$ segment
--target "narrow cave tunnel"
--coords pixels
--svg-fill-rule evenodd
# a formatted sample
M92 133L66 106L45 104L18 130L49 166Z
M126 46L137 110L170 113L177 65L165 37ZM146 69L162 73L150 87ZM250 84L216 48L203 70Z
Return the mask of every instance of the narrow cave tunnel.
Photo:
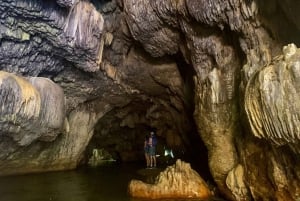
M94 134L87 147L84 156L83 164L90 164L95 150L100 151L104 159L112 159L118 162L132 162L145 163L143 145L145 137L151 131L155 131L158 138L157 153L157 161L158 165L163 166L174 164L177 158L189 162L193 168L199 172L204 179L208 180L212 180L212 176L209 172L207 150L198 132L193 118L194 108L194 84L193 77L195 74L193 67L185 62L182 54L178 53L170 58L175 61L183 83L182 94L183 111L173 112L174 107L171 102L167 103L171 105L160 104L156 102L151 98L145 98L137 97L125 106L117 108L109 112L98 121L95 126ZM174 157L164 156L166 150L172 150ZM178 122L185 125L176 125Z

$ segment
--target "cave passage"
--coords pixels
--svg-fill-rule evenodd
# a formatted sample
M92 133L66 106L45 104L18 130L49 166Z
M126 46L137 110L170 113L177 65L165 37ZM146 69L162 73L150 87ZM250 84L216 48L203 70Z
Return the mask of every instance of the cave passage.
M183 105L183 110L179 111L172 106L169 101L167 106L158 103L152 99L146 99L136 98L128 104L122 107L116 108L105 115L96 123L93 137L86 149L83 164L88 164L97 149L102 155L102 159L120 162L134 162L145 163L143 145L145 136L151 131L155 131L158 137L157 154L158 155L157 162L159 166L164 167L175 163L176 159L181 159L191 163L192 167L199 172L203 179L212 180L208 165L208 152L198 133L193 117L194 107L194 86L193 77L195 74L193 67L185 62L182 55L179 53L171 58L175 61L183 83L182 87L183 95L181 98ZM175 157L164 156L165 149L172 150ZM180 123L185 125L175 125Z

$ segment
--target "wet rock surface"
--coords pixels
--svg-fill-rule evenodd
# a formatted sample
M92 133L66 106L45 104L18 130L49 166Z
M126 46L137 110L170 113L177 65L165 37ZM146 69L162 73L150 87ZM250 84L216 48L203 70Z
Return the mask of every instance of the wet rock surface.
M197 172L192 169L189 164L180 160L177 160L175 165L168 167L157 176L154 184L148 184L143 182L139 180L131 180L128 189L129 193L132 197L157 199L162 198L194 198L207 199L212 195L207 185Z
M106 0L102 1L58 0L43 1L3 0L0 7L0 70L13 74L1 73L0 96L1 112L0 175L71 169L88 160L94 149L104 149L117 158L126 161L143 159L142 145L145 135L152 129L156 130L161 145L187 155L193 153L211 175L221 193L229 200L298 200L300 194L299 127L298 87L299 40L298 11L299 3L294 0L257 2L237 0L225 1L216 0L202 1L193 0L163 1Z

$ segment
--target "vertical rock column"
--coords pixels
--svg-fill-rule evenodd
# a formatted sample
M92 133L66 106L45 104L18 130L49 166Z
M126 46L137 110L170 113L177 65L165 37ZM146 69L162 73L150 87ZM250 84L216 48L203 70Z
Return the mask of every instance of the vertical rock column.
M222 192L231 197L230 191L226 187L225 182L228 172L235 167L237 163L237 159L234 141L234 137L238 130L237 92L236 87L237 80L239 79L237 71L239 66L239 61L232 47L225 45L222 39L216 36L212 36L207 38L195 37L191 37L189 44L191 48L191 58L196 72L195 83L195 110L194 117L202 138L208 149L209 155L209 165L211 173Z
M76 167L79 163L82 158L82 155L94 133L94 127L98 120L102 117L108 112L112 109L112 106L104 102L98 101L89 104L93 104L93 107L98 108L98 111L90 111L88 107L84 105L75 110L71 112L68 118L65 135L63 135L61 140L54 147L54 149L57 149L57 153L56 157L51 163L58 169L71 169Z

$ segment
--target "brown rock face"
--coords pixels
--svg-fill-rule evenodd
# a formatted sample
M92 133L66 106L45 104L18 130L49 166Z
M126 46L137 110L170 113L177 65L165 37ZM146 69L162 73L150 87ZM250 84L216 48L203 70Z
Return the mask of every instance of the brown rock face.
M207 199L212 195L207 185L197 172L190 168L190 164L184 162L178 159L175 164L166 168L166 169L158 175L154 184L148 184L138 180L132 180L129 184L129 193L132 197L156 199L161 198L194 198Z

